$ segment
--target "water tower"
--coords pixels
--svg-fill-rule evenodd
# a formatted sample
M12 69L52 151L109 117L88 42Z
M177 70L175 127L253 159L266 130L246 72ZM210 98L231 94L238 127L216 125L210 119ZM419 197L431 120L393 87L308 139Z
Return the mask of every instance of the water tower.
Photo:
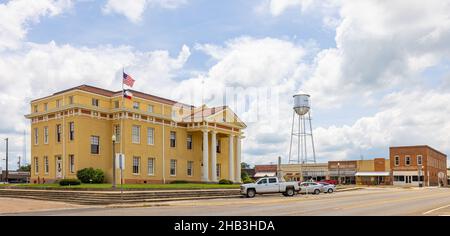
M298 94L293 96L294 98L294 102L292 124L291 139L289 153L289 164L293 163L302 164L312 163L316 163L315 150L312 128L310 110L310 95L306 94ZM297 141L297 155L295 156L293 152L293 142L296 137ZM308 153L308 148L312 149L312 153Z

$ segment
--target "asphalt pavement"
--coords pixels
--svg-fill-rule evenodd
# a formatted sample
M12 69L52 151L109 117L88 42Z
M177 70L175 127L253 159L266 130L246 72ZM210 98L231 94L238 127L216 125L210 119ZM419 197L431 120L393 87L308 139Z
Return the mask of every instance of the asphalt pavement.
M279 216L318 216L322 215L335 216L380 216L403 215L417 215L421 216L436 215L445 216L450 215L450 188L367 188L358 190L316 195L297 195L293 197L285 197L280 194L259 195L252 199L246 198L218 199L174 202L148 205L138 205L131 207L112 206L106 207L93 207L74 209L67 209L19 213L9 215L29 215L70 216L74 215L93 216Z

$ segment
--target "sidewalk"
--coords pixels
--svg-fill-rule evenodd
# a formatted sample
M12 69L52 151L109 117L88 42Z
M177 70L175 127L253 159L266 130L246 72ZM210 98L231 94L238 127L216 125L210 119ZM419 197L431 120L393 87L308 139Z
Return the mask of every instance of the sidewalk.
M0 197L0 214L9 213L14 213L34 211L51 210L62 209L66 209L83 208L86 206L57 202L26 199L6 198Z

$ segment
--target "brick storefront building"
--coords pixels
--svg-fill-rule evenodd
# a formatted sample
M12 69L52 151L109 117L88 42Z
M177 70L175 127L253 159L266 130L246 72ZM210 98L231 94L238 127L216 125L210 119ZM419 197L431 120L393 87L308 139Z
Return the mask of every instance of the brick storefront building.
M447 186L447 156L443 153L425 145L421 146L412 146L390 147L390 164L392 168L393 183L394 185L413 186L419 186L421 183L424 186L438 186L439 184L443 186Z

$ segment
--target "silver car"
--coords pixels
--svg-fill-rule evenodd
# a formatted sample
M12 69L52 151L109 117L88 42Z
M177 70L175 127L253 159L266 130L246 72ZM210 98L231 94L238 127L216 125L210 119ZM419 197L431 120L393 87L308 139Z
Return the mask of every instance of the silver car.
M322 182L318 183L322 185L321 192L328 193L332 193L336 190L336 186L335 185L324 182Z
M320 192L322 192L323 185L318 183L312 182L303 182L300 184L300 188L299 193L312 194L320 194Z

